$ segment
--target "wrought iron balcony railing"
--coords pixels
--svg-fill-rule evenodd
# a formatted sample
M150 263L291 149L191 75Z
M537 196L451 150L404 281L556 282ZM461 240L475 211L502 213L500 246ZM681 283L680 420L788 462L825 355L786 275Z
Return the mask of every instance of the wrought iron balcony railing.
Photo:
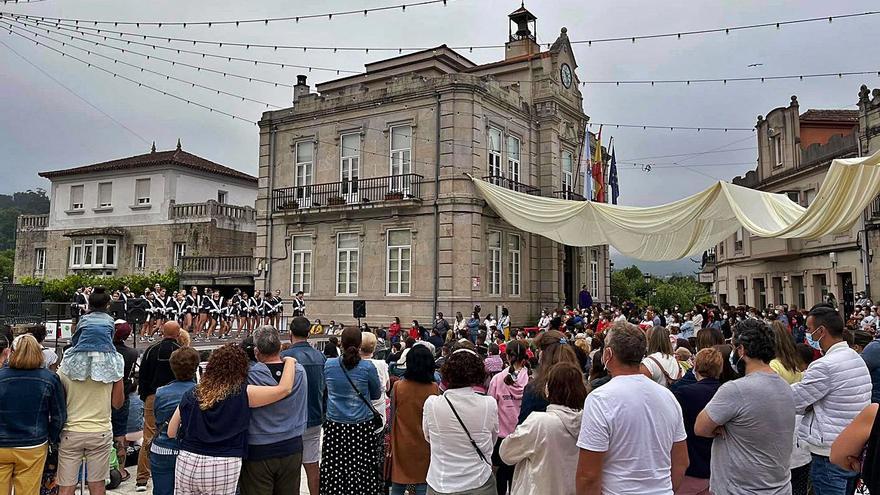
M534 195L540 195L540 188L532 186L516 181L506 177L492 175L490 176L484 176L483 180L495 185L519 192Z
M410 200L421 200L421 184L423 177L417 174L398 175L339 181L335 182L274 189L271 198L273 212L288 212L321 208L379 204L387 202Z
M586 198L582 195L572 191L563 190L559 191L554 191L552 194L553 198L562 199L574 201L586 201Z

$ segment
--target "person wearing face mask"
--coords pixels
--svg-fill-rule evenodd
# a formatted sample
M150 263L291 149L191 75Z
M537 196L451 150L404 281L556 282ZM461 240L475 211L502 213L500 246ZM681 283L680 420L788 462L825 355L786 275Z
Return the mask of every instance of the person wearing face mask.
M591 392L585 400L581 429L577 444L580 449L575 481L577 494L605 493L610 494L637 493L670 494L680 486L689 463L682 410L670 391L640 373L640 365L647 348L645 333L632 324L616 323L608 332L602 356L602 362L613 377L609 382Z
M844 327L842 318L834 307L826 303L814 306L809 313L806 321L808 342L818 344L823 354L807 368L801 381L792 385L797 413L804 415L797 427L798 439L807 444L812 456L811 477L816 495L852 494L859 474L832 464L829 460L831 445L837 437L870 402L872 388L869 370L861 357L849 347L843 337Z

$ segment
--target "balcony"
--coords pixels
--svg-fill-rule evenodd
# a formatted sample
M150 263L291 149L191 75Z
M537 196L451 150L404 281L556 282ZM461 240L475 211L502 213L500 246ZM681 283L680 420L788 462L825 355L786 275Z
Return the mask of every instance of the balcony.
M563 191L554 191L551 196L558 199L563 199L573 201L584 201L588 200L582 195L571 191L561 190Z
M492 184L506 188L515 191L527 194L539 196L540 194L540 188L532 186L515 181L506 177L493 175L483 177L482 179Z
M178 269L180 274L181 285L253 285L254 265L254 256L187 256L180 258Z
M48 224L48 214L39 214L37 215L18 215L17 220L16 231L19 232L41 230L46 229Z
M872 202L869 207L870 218L876 221L880 220L880 196L877 196Z
M412 201L421 201L421 185L423 177L417 174L403 174L399 175L349 180L303 186L274 189L271 196L272 211L276 213L292 213L330 208L345 208L355 206L373 206Z
M256 211L253 207L230 205L210 200L202 203L193 203L171 204L169 208L169 219L177 223L213 222L218 228L241 231L256 232Z

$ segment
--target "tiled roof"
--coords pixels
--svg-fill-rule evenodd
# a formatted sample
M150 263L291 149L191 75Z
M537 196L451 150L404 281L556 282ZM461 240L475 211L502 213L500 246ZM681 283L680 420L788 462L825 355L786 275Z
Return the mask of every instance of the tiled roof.
M799 116L799 121L827 121L850 122L854 123L858 121L858 110L829 109L809 109Z
M159 151L95 164L54 171L42 172L39 175L50 180L59 177L98 172L136 169L141 167L174 165L189 169L238 179L250 182L256 183L258 178L189 153L180 149L165 151Z

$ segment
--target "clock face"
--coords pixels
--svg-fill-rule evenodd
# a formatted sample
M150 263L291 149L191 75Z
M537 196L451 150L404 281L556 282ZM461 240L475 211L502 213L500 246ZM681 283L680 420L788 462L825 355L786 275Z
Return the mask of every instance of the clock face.
M561 81L566 88L570 88L572 83L572 72L570 66L567 64L563 63L560 70Z

